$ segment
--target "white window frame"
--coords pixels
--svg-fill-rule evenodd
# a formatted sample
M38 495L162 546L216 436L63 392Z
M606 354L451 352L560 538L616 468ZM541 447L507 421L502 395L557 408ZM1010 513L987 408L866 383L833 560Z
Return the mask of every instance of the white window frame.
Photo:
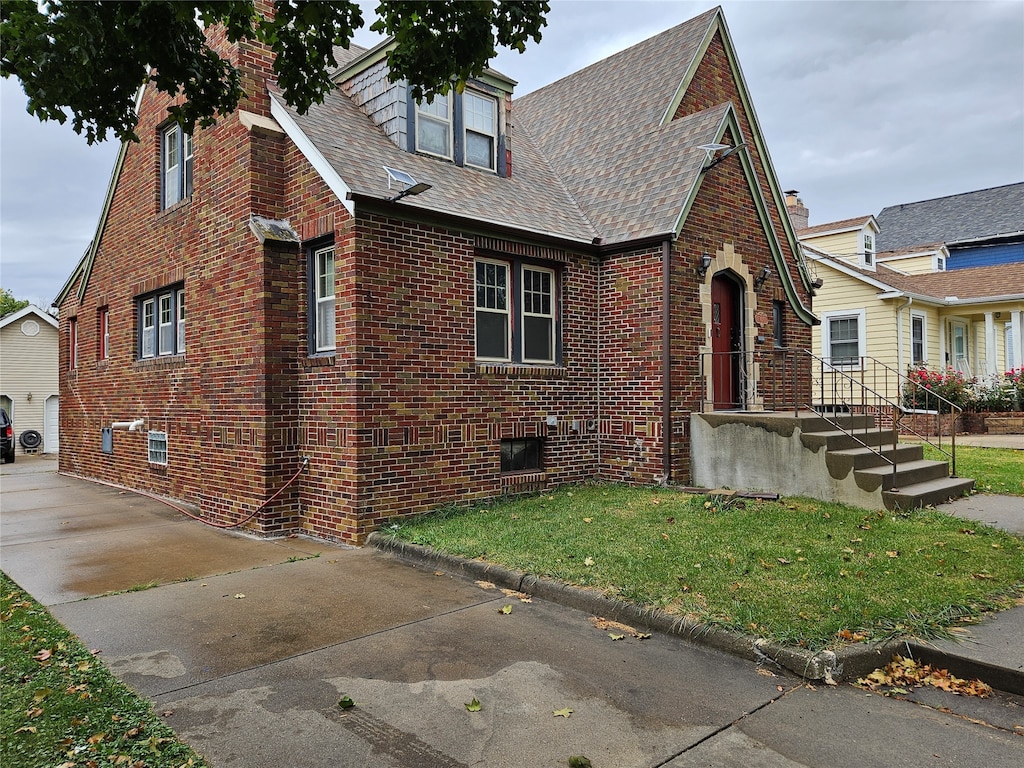
M174 123L165 127L161 132L161 207L166 209L192 196L193 164L193 140L191 134L185 133L178 124Z
M139 359L184 355L185 326L184 305L178 303L184 300L184 289L180 284L137 297L139 332L137 353Z
M477 361L490 362L511 362L512 345L511 332L513 276L513 267L512 263L495 259L477 258L474 262L474 323L475 327L474 346ZM503 357L480 356L477 324L480 313L504 316L505 339L504 346L506 353ZM477 276L478 272L477 266L481 264L489 264L501 268L505 273L504 296L504 307L481 305L479 291L481 286ZM497 296L498 287L495 283L494 288ZM484 285L485 289L492 286Z
M174 295L170 293L161 293L158 298L157 316L158 322L158 356L168 356L174 354L175 344L175 324Z
M336 265L334 244L314 250L310 262L311 269L313 274L312 287L313 310L311 319L312 329L311 345L315 353L333 352L336 347L336 321L335 317L336 297ZM326 269L328 256L330 265L329 276Z
M78 367L79 357L79 339L78 318L70 318L69 325L69 369L73 370Z
M451 160L453 156L453 105L455 93L451 90L448 95L436 94L432 103L420 102L416 104L416 120L415 133L416 151ZM424 147L421 142L421 135L420 130L421 124L432 124L443 128L446 139L446 153L441 153Z
M946 271L946 267L945 258L942 256L936 256L934 265L935 271L940 272Z
M863 241L863 254L862 263L864 267L874 268L875 264L875 251L873 234L869 232L864 232L862 237Z
M466 89L462 94L463 124L463 157L465 165L491 171L496 171L497 165L498 121L498 104L495 98ZM470 134L486 137L490 142L490 151L489 164L485 165L470 162L469 157ZM470 108L474 103L485 104L490 108L490 127L488 130L477 118L483 119L483 112Z
M176 295L176 304L175 308L176 316L176 335L177 353L182 355L185 351L185 290L182 288L177 290Z
M141 315L140 321L141 327L141 356L143 359L148 358L152 358L156 356L156 300L154 296L146 299L142 302L140 311Z
M911 364L918 365L926 363L928 358L927 353L927 316L924 312L911 311L910 336L910 350ZM921 331L921 357L917 359L914 353L915 341L914 326L916 321L920 321Z
M553 269L523 264L521 271L520 287L519 294L522 319L520 338L520 358L524 363L549 365L555 363L557 351L555 334L557 307L557 275ZM526 352L526 321L527 317L544 319L548 321L548 345L551 355L547 358L528 358ZM530 287L526 278L527 271L548 276L549 281L547 298L549 306L547 312L526 311L530 304L527 300L527 292Z
M837 368L853 368L859 366L859 358L866 357L866 312L863 308L858 310L841 310L822 313L822 357L831 366ZM833 363L831 332L832 320L856 319L857 327L858 360L854 362Z
M166 432L149 430L147 434L148 462L155 465L166 466L168 462L169 449L168 442L168 436Z

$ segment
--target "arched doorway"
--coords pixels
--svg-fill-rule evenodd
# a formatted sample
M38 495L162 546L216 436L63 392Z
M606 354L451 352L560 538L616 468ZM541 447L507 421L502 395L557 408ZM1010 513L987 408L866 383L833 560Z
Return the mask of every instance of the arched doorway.
M713 406L715 410L728 410L743 408L742 390L740 373L742 361L743 342L742 335L742 286L733 274L724 270L714 275L711 282L711 295L712 378Z

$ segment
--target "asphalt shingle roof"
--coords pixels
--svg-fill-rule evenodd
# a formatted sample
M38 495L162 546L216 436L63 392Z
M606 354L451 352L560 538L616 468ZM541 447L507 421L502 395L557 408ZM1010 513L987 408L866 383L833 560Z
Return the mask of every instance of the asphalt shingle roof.
M715 140L731 106L727 103L662 124L663 118L702 51L701 46L719 10L714 9L515 101L512 108L512 177L505 178L401 150L339 89L303 116L288 108L278 89L270 82L269 91L354 193L379 198L390 196L383 164L399 168L433 187L421 195L405 198L401 204L589 243L599 238L608 244L674 233L685 203L707 156L698 146ZM340 68L350 64L366 51L356 47L335 50Z
M881 231L876 241L880 250L896 250L939 241L949 244L989 237L1024 232L1024 182L913 203L901 204L884 208L876 219Z

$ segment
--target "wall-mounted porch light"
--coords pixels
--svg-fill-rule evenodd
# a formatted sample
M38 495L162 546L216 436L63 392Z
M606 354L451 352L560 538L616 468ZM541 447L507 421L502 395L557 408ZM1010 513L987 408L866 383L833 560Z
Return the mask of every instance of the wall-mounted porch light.
M773 273L771 269L767 267L764 267L759 275L754 278L753 283L754 290L758 291Z
M696 268L698 276L703 280L712 262L712 257L708 254L704 252Z

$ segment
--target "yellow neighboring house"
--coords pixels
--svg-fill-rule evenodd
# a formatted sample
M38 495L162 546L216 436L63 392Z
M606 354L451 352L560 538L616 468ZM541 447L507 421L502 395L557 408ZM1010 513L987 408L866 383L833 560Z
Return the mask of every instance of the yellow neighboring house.
M1021 366L1024 359L1024 267L1019 263L915 274L895 270L879 253L874 269L865 269L848 259L824 252L804 240L803 248L812 272L823 282L816 292L814 307L822 322L819 333L813 336L813 353L824 360L853 370L861 368L861 358L876 360L891 369L905 374L908 368L924 366L934 369L955 368L967 377L985 378ZM899 385L895 378L865 382L889 398L898 397ZM945 258L944 247L940 246L926 253L927 249L918 249L917 259Z

